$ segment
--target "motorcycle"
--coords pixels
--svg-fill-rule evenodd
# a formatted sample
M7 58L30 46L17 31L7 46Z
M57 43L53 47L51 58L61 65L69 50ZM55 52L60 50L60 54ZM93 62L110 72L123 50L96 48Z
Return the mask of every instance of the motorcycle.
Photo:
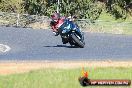
M84 33L80 31L80 29L77 24L75 24L71 21L68 19L67 18L59 28L58 31L62 39L63 40L67 43L68 43L72 46L81 47L79 48L84 48L85 43L84 40Z

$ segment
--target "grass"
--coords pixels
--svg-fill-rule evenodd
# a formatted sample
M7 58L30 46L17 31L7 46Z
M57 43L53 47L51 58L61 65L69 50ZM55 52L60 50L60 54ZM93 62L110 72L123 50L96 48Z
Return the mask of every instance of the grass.
M120 19L116 19L111 15L108 13L103 12L100 16L99 19L96 20L94 24L90 23L90 25L83 26L85 27L81 29L84 29L84 31L93 32L100 33L104 33L119 34L125 34L132 35L132 28L131 30L132 26L132 17L128 17L126 20Z
M131 34L132 36L132 28L131 30L132 26L132 23L128 22L119 22L111 21L107 22L105 21L102 21L98 22L94 23L96 24L89 25L89 29L86 30L90 30L92 32L106 33L119 34Z
M116 20L114 17L107 13L104 13L100 16L99 20L102 20L102 22L97 23L100 28L100 26L105 28L103 29L107 31L106 32L118 33L117 32L119 33L119 30L121 34L132 34L132 28L131 30L132 26L132 17L129 17L125 19L127 20L119 19Z
M81 69L40 69L42 70L32 71L31 71L27 73L19 74L15 74L4 76L1 75L0 78L0 88L84 88L79 84L78 79L78 77L81 76ZM85 68L86 71L88 71L90 80L91 79L128 79L132 80L132 68L124 68L120 67L116 68L108 67L110 68L105 68L101 67L103 68ZM128 86L130 87L106 87L109 88L132 88L132 86ZM95 86L97 87L87 87L90 88L107 88L104 86L100 86L102 87Z

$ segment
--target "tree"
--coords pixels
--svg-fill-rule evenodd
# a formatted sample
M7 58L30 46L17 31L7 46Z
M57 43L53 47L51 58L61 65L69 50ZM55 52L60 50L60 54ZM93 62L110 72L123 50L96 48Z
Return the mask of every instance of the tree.
M107 8L107 12L108 12L113 15L116 19L119 19L119 18L126 19L127 18L127 14L131 13L131 12L129 12L129 10L125 7L131 3L132 3L132 0L107 0L105 1L106 7ZM128 12L129 12L129 13Z
M0 5L0 10L5 12L9 12L20 13L24 13L24 11L23 0L1 0Z
M131 6L132 0L60 0L60 13L67 16L71 14L72 15L76 15L80 18L95 20L99 17L102 11L103 10L104 10L109 13L113 15L116 19L122 18L123 19L127 18L128 14L132 14ZM33 14L50 16L52 13L56 11L57 7L57 0L0 0L0 11L6 12L23 13L27 13L33 15Z

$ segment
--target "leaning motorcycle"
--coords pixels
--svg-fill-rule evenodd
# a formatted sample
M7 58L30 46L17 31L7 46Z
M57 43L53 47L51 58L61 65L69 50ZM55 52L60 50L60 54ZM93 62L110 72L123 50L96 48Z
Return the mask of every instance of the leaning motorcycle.
M78 26L71 21L67 19L63 22L63 23L59 28L58 30L60 35L62 36L60 37L64 39L64 41L65 41L71 45L72 46L81 47L79 48L84 48L85 43L84 40L84 36L83 32L81 32Z

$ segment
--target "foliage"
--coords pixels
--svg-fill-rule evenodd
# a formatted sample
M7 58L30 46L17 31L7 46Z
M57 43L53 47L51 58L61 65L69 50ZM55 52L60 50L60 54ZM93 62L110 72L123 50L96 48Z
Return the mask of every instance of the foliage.
M60 11L61 13L67 15L65 16L74 15L78 15L76 16L80 18L87 19L87 18L93 20L94 20L98 18L102 11L101 8L102 10L102 6L99 6L98 2L93 3L92 0L79 0L75 2L62 0L62 2L60 6L61 7Z
M132 0L108 0L108 2L106 4L107 11L110 13L117 19L121 18L126 19L128 15L126 14L131 14L132 12L129 12L128 9L130 8L127 8L127 5L130 5L132 2Z
M102 12L102 10L104 10L109 13L113 15L116 19L123 18L121 19L126 19L128 15L128 14L132 14L132 10L130 10L129 5L130 4L132 3L132 0L60 0L59 11L61 14L67 16L72 15L76 15L80 18L84 18L85 19L87 18L91 20L95 20L98 19L98 18ZM52 13L56 11L57 7L57 0L0 0L0 11L8 12L23 13L33 14L50 16Z
M21 0L1 0L0 3L0 10L6 12L20 13L24 13L24 4L22 3L25 3Z

